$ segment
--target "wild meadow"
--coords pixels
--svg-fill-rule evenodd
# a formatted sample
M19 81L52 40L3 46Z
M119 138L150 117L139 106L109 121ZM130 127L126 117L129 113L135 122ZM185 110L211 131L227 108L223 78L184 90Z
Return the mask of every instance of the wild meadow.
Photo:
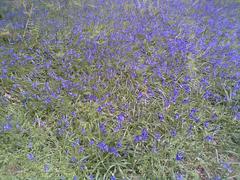
M196 180L240 180L240 1L236 0L91 0L0 0L0 179L6 180L10 179L113 180Z

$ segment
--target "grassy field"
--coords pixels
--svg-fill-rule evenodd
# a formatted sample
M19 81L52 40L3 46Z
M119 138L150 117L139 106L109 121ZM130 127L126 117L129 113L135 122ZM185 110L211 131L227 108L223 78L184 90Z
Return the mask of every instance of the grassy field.
M108 0L50 0L46 1L30 0L0 0L0 7L0 179L91 179L128 180L152 179L201 180L240 179L240 17L240 1L203 1L181 0L165 1L155 0L151 1L143 0L132 1Z

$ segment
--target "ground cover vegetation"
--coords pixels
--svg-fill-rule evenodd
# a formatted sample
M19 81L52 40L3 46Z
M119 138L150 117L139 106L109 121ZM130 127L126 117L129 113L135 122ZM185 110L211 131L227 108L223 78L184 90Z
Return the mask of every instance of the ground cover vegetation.
M4 179L95 179L214 179L240 179L240 19L240 1L222 0L155 0L151 1L143 0L48 0L14 1L0 0L0 7L0 177Z

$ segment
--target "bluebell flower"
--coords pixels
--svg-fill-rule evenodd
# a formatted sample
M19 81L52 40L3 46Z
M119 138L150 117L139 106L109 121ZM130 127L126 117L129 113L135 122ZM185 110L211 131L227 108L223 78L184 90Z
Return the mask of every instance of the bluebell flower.
M84 151L84 147L82 146L80 146L78 152L79 153L85 152Z
M177 112L175 115L175 119L178 120L180 116Z
M199 111L195 108L192 108L189 114L189 118L191 119L197 123L201 120L196 116L196 113Z
M118 132L122 127L122 123L118 123L116 127L114 128L114 132Z
M119 148L123 147L122 146L122 142L123 141L119 140L118 139L116 147Z
M94 180L96 178L92 175L93 174L89 175L89 180Z
M116 180L116 178L113 174L110 178L110 180Z
M204 137L204 140L208 142L212 142L213 140L213 136L209 135L208 135Z
M103 111L101 110L103 110L101 106L100 105L97 109L97 110L99 113Z
M124 121L125 117L123 113L120 113L117 117L118 122L120 122L120 123Z
M46 164L44 166L44 172L47 173L49 172L49 166L50 165Z
M190 102L188 98L186 98L182 100L182 104L188 104Z
M8 115L4 118L8 121L11 121L13 118L13 114L9 114L11 115Z
M72 112L71 113L71 114L74 118L78 116L77 115L75 111L74 111Z
M176 137L177 133L176 129L172 129L171 128L170 133L172 137Z
M12 125L10 123L6 123L5 125L4 123L3 130L6 131L10 131L12 129Z
M103 141L101 141L101 142L97 144L97 147L104 152L108 152L109 148L107 144Z
M48 104L52 102L52 99L49 97L48 97L44 99L45 104Z
M212 179L215 180L221 180L223 179L219 176L216 176Z
M184 158L184 153L182 152L177 152L176 157L177 162L178 161L182 161Z
M235 120L240 121L240 112L237 112L234 117Z
M51 97L55 98L53 99L58 99L59 96L54 92L52 91L51 93Z
M190 86L186 84L184 84L182 85L185 91L185 93L190 94L191 90Z
M208 128L210 123L208 122L210 121L205 121L204 123L204 127L207 128Z
M142 130L141 137L142 135L142 140L146 141L148 138L148 132L146 128L143 128Z
M79 177L75 175L73 178L73 180L79 180Z
M32 161L35 159L34 155L32 153L28 153L30 154L27 154L27 158Z
M115 112L115 108L111 106L110 107L109 109L112 114Z
M175 177L176 177L176 180L184 180L184 178L182 174L178 173L177 173Z
M142 136L137 135L137 136L134 137L134 142L137 143L142 141Z
M152 151L153 153L157 153L158 152L157 145L156 141L154 141L152 147Z
M214 95L210 92L212 91L207 90L206 91L203 96L204 99L208 99L212 97Z
M231 165L225 162L221 161L221 163L222 167L228 171L228 173L233 173L233 170L231 166L229 166Z
M95 143L93 139L91 139L89 143L90 146L94 145L94 143Z
M72 163L76 163L77 162L77 158L74 156L73 156L70 161Z
M74 148L79 145L80 145L80 139L79 138L77 139L72 143L72 147L74 147Z
M114 154L115 157L119 157L120 155L115 147L110 147L109 150L110 153Z
M104 123L100 123L99 125L100 131L104 134L108 133L106 132L106 128Z
M131 76L133 79L137 78L137 75L134 71L132 74L131 72Z
M159 133L155 133L155 136L154 137L156 141L159 141L161 138L161 134Z
M51 88L50 87L49 82L45 82L45 90L50 93L51 92Z
M215 112L214 114L212 114L211 118L213 121L217 120L218 116Z
M164 115L160 113L158 115L159 120L162 122L164 121Z
M32 149L33 145L33 143L31 142L29 142L28 147L30 149Z
M85 128L81 128L81 133L82 135L86 135L86 129Z

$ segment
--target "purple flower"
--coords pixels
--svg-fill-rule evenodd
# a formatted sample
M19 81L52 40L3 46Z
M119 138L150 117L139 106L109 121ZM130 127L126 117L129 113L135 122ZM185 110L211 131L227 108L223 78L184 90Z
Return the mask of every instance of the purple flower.
M115 112L114 106L113 108L112 105L109 109L112 114Z
M195 108L192 108L190 113L193 115L197 114L195 113L199 111Z
M143 93L141 92L139 92L137 99L139 100L143 97Z
M212 179L215 180L220 180L223 179L219 176L216 176Z
M28 153L30 154L27 154L27 158L32 161L35 159L34 155L32 153Z
M54 92L51 92L51 96L55 99L58 99L59 96Z
M109 152L115 155L115 157L119 157L120 155L115 147L110 147L109 150Z
M211 117L211 119L215 121L216 119L217 121L218 116L215 112Z
M93 139L91 139L89 143L90 146L94 145L94 143L95 143Z
M77 117L77 115L75 111L74 111L70 113L72 114L71 115L75 118Z
M182 161L184 158L184 153L182 152L177 152L176 157L177 162L178 161Z
M209 127L209 121L205 121L204 123L204 127L207 128Z
M84 135L86 135L86 129L84 128L81 129L81 134Z
M4 131L10 131L12 129L12 125L9 123L8 123L4 125L3 128Z
M201 120L196 116L197 110L198 109L192 108L189 114L189 118L196 122L197 123Z
M101 106L100 105L97 109L97 110L99 113L103 111L101 110L103 110Z
M80 145L80 141L81 140L77 139L72 143L72 147L74 147L74 148L79 145Z
M110 178L110 180L116 180L116 178L113 174Z
M106 129L105 125L106 124L100 123L99 127L101 132L104 134L106 134Z
M178 120L180 116L177 112L175 115L175 119Z
M97 144L97 147L104 152L108 152L109 148L107 144L103 141L101 141L101 142Z
M155 139L156 141L160 141L161 137L161 134L159 133L155 133Z
M212 142L213 140L213 136L208 135L203 139L208 142Z
M189 136L192 135L192 131L194 126L190 124L188 129L187 132L187 133Z
M221 162L222 167L228 171L228 173L232 173L233 171L232 166L231 168L230 164L223 162Z
M137 135L137 136L134 137L134 142L137 143L142 141L142 136Z
M188 104L190 102L188 98L187 98L183 100L182 103L183 104Z
M158 116L159 119L162 123L164 121L164 117L163 114L159 113Z
M120 113L117 117L118 122L120 122L120 123L124 121L125 117L123 113Z
M139 142L148 140L148 135L149 137L148 132L146 128L143 128L141 134L142 135L138 135L134 137L134 142L137 143Z
M238 121L240 121L240 112L237 112L235 115L234 119Z
M172 129L170 132L170 133L172 137L176 137L177 133L176 129Z
M74 156L73 156L70 161L72 163L76 163L77 162L77 158Z
M13 114L9 115L8 115L4 118L8 121L12 120L13 116Z
M212 91L207 90L206 91L203 96L204 99L208 99L214 95L210 92Z
M73 178L73 180L78 180L79 179L78 176L75 175Z
M84 147L82 146L81 145L78 151L78 153L80 153L84 152Z
M50 87L49 82L45 82L45 89L47 92L51 92L51 88Z
M141 136L142 136L142 140L146 141L148 138L148 132L146 128L145 127L142 131Z
M157 153L158 151L156 144L156 142L154 142L152 146L152 151L153 153Z
M47 173L49 172L49 165L45 164L44 167L44 172Z
M121 140L118 140L117 144L117 148L121 148L122 147L122 143Z
M89 175L89 180L94 180L95 179L93 175L91 175L93 174Z
M118 132L122 127L122 124L121 123L117 123L119 124L114 128L114 132Z
M185 93L190 94L191 90L190 86L186 84L184 84L183 87L185 91Z
M46 103L44 104L48 104L52 102L52 101L50 97L46 97L48 98L45 98L44 102Z
M28 145L28 147L30 150L33 146L33 143L31 141Z
M176 177L176 180L184 180L184 178L182 174L178 173L177 173L175 177Z

